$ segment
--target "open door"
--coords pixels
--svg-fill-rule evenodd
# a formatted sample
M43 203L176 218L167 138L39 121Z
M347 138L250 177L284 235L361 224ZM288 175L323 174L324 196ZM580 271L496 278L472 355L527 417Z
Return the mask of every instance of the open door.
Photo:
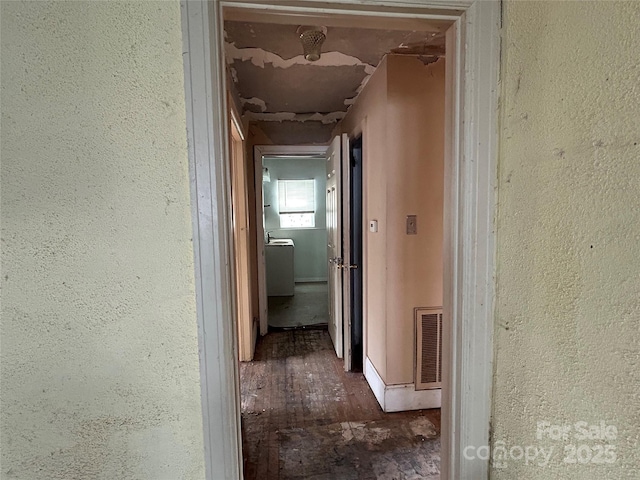
M340 136L336 136L327 151L326 215L328 255L328 265L329 317L328 325L331 338L338 358L343 358L343 311L342 278L342 207L341 160L342 156Z

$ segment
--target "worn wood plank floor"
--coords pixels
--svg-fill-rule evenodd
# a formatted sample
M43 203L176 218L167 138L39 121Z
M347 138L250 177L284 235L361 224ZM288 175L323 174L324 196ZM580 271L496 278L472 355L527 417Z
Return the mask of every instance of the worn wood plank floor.
M271 333L259 340L254 360L240 365L241 387L243 450L245 480L274 480L287 477L287 472L281 472L281 465L277 432L282 429L294 427L302 428L327 425L339 422L356 422L391 419L427 417L440 433L440 410L431 410L385 414L380 408L363 375L359 373L344 372L342 362L335 355L327 329L305 329ZM312 461L326 462L326 452L309 451L307 455L316 456Z

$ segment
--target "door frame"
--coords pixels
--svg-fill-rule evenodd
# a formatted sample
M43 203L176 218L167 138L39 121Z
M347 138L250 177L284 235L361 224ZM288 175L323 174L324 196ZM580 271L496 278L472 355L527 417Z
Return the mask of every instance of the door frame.
M250 264L249 212L246 155L246 135L239 120L240 116L232 102L229 102L229 117L230 131L229 142L231 166L231 202L233 210L232 223L234 262L235 281L236 309L235 313L237 326L239 361L249 361L253 359L256 340L256 334L251 303Z
M463 458L464 447L489 445L493 362L493 317L495 282L495 190L497 174L497 133L501 6L499 1L474 0L341 0L296 0L274 5L255 0L181 0L184 53L186 114L194 236L194 251L205 452L206 478L242 479L242 462L236 332L232 320L233 291L231 287L229 217L227 113L223 47L222 10L225 6L277 13L289 12L319 16L336 14L435 19L454 22L447 32L447 69L445 157L445 227L444 264L445 279L443 308L445 313L443 383L441 479L480 480L488 478L489 460Z
M270 156L313 156L324 155L328 147L320 145L256 145L253 152L254 162L254 174L256 205L256 226L255 239L257 247L259 310L260 334L263 336L267 334L268 328L268 301L266 279L265 238L263 219L263 211L264 205L262 189L263 179L263 158Z

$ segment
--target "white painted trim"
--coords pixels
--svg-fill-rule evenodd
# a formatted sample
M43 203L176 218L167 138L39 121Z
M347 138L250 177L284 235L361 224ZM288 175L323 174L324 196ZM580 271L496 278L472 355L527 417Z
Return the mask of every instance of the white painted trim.
M242 478L239 392L237 352L237 333L234 329L233 312L234 297L230 253L231 243L229 209L230 201L228 187L230 183L226 92L223 75L219 10L214 3L181 0L185 82L185 93L192 213L198 332L205 455L206 479L222 478L233 479Z
M365 379L366 379L383 411L384 411L385 407L385 387L386 385L368 357L365 357L364 372Z
M411 383L410 384L388 385L385 390L385 412L394 412L427 409L441 408L441 388L422 390L415 390L415 384Z
M406 384L386 385L385 383L368 357L365 360L364 374L366 379L383 411L388 413L393 412L438 408L441 408L441 389L415 390L415 384Z
M239 8L273 10L285 10L321 13L336 11L344 15L354 15L358 14L367 15L377 15L384 16L385 12L388 16L407 16L410 12L401 11L405 9L412 9L410 13L428 18L434 18L439 15L429 15L428 10L445 10L464 11L472 5L475 0L430 0L426 2L422 0L386 0L374 1L352 0L309 0L272 2L272 0L222 0L221 3L225 6L235 6Z
M269 14L296 15L300 17L309 16L314 17L321 16L330 18L334 16L370 17L374 18L379 17L394 19L422 19L436 21L455 21L459 16L458 12L462 13L475 0L432 0L427 3L420 0L386 0L382 1L342 0L303 0L287 2L279 2L255 0L222 0L221 4L226 8L230 8L234 10L240 9L252 11L264 11ZM239 19L235 13L234 19ZM300 18L303 24L304 18Z
M462 454L464 447L488 445L490 434L493 368L493 330L495 223L495 189L497 174L498 77L500 48L500 2L477 0L465 13L447 36L447 51L452 52L447 72L452 80L448 82L447 104L454 117L448 117L445 168L445 253L444 264L446 281L444 290L442 448L442 479L487 479L489 468L489 460L465 460Z
M444 391L442 419L442 480L485 480L488 475L488 460L467 461L460 454L466 445L484 446L489 440L493 352L494 240L498 75L500 5L498 1L436 0L372 0L312 1L293 0L289 3L294 11L316 15L341 14L402 17L410 11L427 19L455 19L463 11L448 38L447 57L454 83L447 103L454 113L448 120L445 184L446 217L445 240L445 317L449 319L445 326L443 378ZM226 125L221 116L226 113L222 53L221 5L276 11L270 4L213 0L182 0L186 99L192 193L203 411L207 472L207 479L241 479L240 436L237 371L234 333L230 315L233 298L230 290L227 182L228 178Z

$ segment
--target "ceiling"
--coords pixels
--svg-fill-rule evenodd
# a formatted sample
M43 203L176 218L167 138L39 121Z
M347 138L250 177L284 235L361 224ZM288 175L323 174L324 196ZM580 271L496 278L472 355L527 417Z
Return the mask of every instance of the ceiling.
M327 37L322 47L322 55L319 61L311 62L304 59L296 25L235 21L225 21L225 45L227 62L235 91L245 115L258 124L274 143L327 143L334 125L341 119L381 60L388 53L418 55L426 64L444 54L444 34L442 30L420 31L387 30L339 26L327 27Z

